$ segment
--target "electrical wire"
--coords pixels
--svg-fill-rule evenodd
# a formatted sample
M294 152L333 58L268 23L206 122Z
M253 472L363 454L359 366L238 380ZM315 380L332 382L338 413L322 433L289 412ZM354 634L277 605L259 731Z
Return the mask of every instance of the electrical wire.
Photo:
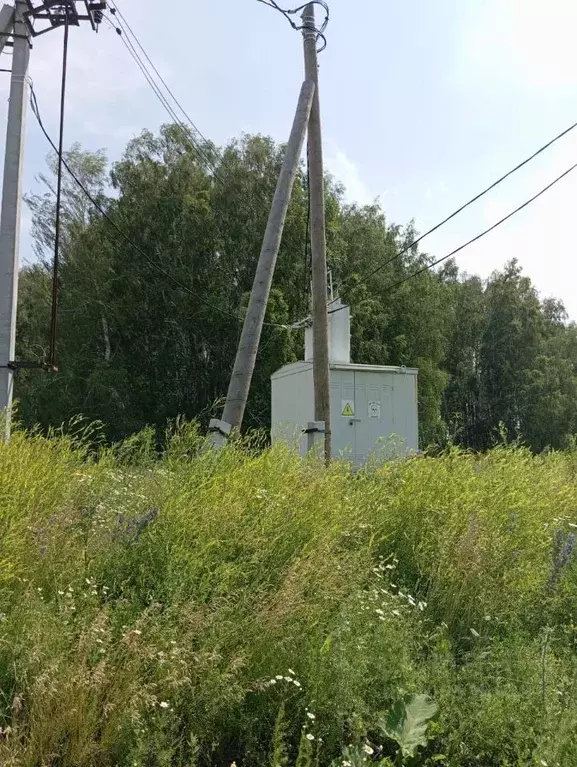
M64 8L64 30L61 91L59 132L59 143L57 151L57 181L54 248L51 315L49 365L53 370L57 370L56 361L56 341L58 310L59 286L60 241L62 196L63 154L66 92L68 61L69 28L68 7L67 3Z
M106 16L103 17L113 29L118 33L131 56L135 61L155 94L171 118L186 132L193 143L193 147L210 169L217 180L224 185L223 179L219 176L215 163L189 134L187 129L170 104L139 55L130 39L130 34L154 71L160 82L181 112L193 130L211 150L220 166L233 173L234 169L227 163L224 156L211 141L209 141L194 122L159 71L126 18L122 13L116 2L110 10L113 15L119 17L119 27L115 27L114 23Z
M208 145L221 167L234 174L234 169L228 164L213 143L208 140L193 121L164 79L139 40L137 36L116 4L116 8L111 8L120 19L118 28L106 15L103 19L117 32L129 53L141 71L147 82L171 119L181 127L189 141L192 148L203 164L205 168L210 170L213 176L222 186L226 186L214 161L198 143L182 120L176 113L146 65L136 50L134 44L125 30L129 30L136 44L140 48L159 80L187 120L194 132Z
M210 170L215 178L222 183L221 179L214 162L196 140L194 135L177 114L149 71L139 54L121 22L117 28L105 15L106 21L119 35L125 47L139 68L153 92L172 120L181 127L192 148L205 168ZM180 110L185 114L193 129L206 141L182 107L179 105ZM159 76L161 81L175 100L176 100L162 78ZM138 45L142 48L136 36L134 36ZM156 73L157 68L152 65Z
M192 128L207 145L213 144L203 134L198 127L192 120L159 71L144 48L138 37L121 11L116 1L114 7L111 7L110 12L114 15L118 15L125 26L134 39L137 45L156 74L162 84L182 113Z
M385 295L401 285L439 265L484 237L527 207L548 191L577 168L577 163L569 168L535 195L504 217L488 228L465 243L455 249L448 254L430 263L396 282L386 286L384 290ZM330 314L335 314L347 307L341 307L330 312Z
M306 171L307 187L307 213L305 233L304 256L304 287L303 294L305 311L307 310L309 297L310 275L309 263L310 249L310 235L311 213L310 173L309 158L308 149L307 151L307 167ZM310 268L312 269L312 263Z
M135 48L135 43L140 49L160 82L186 119L195 133L210 147L214 156L219 161L219 169L225 169L234 175L236 170L228 163L223 155L203 134L190 117L155 65L119 7L117 2L110 10L114 17L118 19L119 27L115 27L114 23L104 15L104 20L118 33L129 53L141 71L154 93L173 121L179 125L191 140L191 144L194 150L211 169L214 177L225 188L226 184L220 176L212 159L207 156L194 140L194 136L190 136L187 128L179 117L149 70L146 64L139 55ZM260 204L268 206L269 202L261 189ZM130 36L134 39L133 43Z
M94 198L71 168L64 157L62 157L62 164L76 184L98 212L133 249L143 257L148 264L202 304L216 312L240 322L245 322L243 317L227 311L207 300L201 295L190 288L173 276L153 259L124 232L113 219ZM36 95L31 83L31 108L43 134L54 151L58 153L56 145L50 136L43 123L40 112ZM277 323L265 322L266 326L287 330L289 326Z
M330 20L330 9L328 3L324 0L313 0L298 7L289 9L281 8L275 0L256 0L259 2L279 12L284 16L295 31L302 31L308 27L305 25L298 25L292 20L291 16L297 14L309 5L320 5L325 11L325 18L323 23L320 28L314 27L313 30L317 36L317 40L322 39L322 46L318 49L318 53L323 52L327 46L327 40L324 34Z
M575 122L537 150L532 154L513 168L503 175L482 191L476 195L430 229L404 247L393 256L378 266L362 278L358 285L365 284L374 276L409 252L426 238L438 230L514 174L532 161L562 138L567 135L577 127L577 122ZM336 299L330 302L329 306L339 300Z

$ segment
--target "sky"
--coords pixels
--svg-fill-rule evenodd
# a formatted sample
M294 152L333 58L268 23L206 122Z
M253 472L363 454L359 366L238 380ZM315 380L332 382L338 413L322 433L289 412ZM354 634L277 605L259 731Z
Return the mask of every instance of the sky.
M417 230L424 232L577 120L577 4L572 0L358 0L329 0L332 18L327 30L328 48L320 57L320 87L326 166L346 187L347 200L364 204L379 200L390 223L405 224L414 219ZM119 6L158 69L203 134L220 144L244 132L270 135L280 142L287 139L303 75L301 38L279 14L255 0L121 0ZM120 157L126 142L145 128L155 130L169 119L114 30L103 24L97 36L89 27L71 30L66 132L66 145L78 141L87 150L105 148L111 161ZM577 169L522 213L456 257L461 270L486 277L516 257L543 297L562 298L571 318L577 320L576 259ZM423 243L425 252L440 257L474 236L532 196L577 161L577 129ZM44 122L52 136L57 138L62 34L61 29L34 39L30 70ZM36 189L35 175L44 170L47 144L30 112L26 142L24 191ZM23 211L22 263L32 260L29 214ZM0 123L5 124L10 75L0 73ZM0 67L9 67L8 55L1 56Z

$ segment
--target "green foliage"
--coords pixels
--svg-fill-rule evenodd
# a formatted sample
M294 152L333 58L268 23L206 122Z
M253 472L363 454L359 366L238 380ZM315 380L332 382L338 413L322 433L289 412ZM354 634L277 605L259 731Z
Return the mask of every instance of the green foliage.
M393 764L402 744L407 764L456 767L549 764L574 767L577 678L575 650L577 465L574 451L536 456L522 448L500 447L482 457L452 449L439 458L395 462L354 476L340 463L327 468L278 448L266 452L230 447L217 455L203 449L196 427L180 422L170 426L163 459L156 456L150 432L117 447L94 450L92 432L79 424L51 438L17 432L8 445L0 445L0 763L20 767L124 767L137 765L304 765ZM424 689L436 701L438 713L422 736L432 711L414 712ZM386 711L392 712L384 736L380 724Z
M161 446L166 423L181 417L198 420L203 426L220 408L228 386L242 316L246 307L284 149L264 136L244 136L225 147L220 160L209 143L204 150L216 159L218 177L208 174L181 128L172 124L155 135L147 131L129 143L122 158L107 172L106 154L85 152L75 144L67 154L67 162L117 223L166 273L159 272L98 216L69 177L65 178L58 349L60 373L48 376L40 371L19 372L16 388L23 423L49 430L79 414L105 423L109 440L119 440L152 426L157 448ZM501 424L511 440L524 440L535 451L565 447L577 429L577 333L557 301L540 302L535 289L514 260L486 282L463 274L451 262L438 272L427 271L391 291L390 287L430 262L415 246L400 258L394 256L417 236L411 224L403 228L388 221L380 206L345 205L340 185L326 177L328 259L338 290L353 308L352 349L356 362L418 367L421 446L455 444L482 450L498 443ZM54 157L50 157L48 173L39 177L40 191L26 198L32 214L36 262L21 272L17 347L20 358L42 361L46 356L50 315L50 264L54 235ZM290 205L267 313L268 322L286 326L308 314L309 273L304 256L308 198L305 168L299 171ZM302 332L265 325L245 420L246 431L268 428L270 420L270 375L283 365L302 357ZM202 297L198 301L171 279L170 275Z
M380 725L384 735L398 744L402 758L413 758L420 747L424 747L428 744L427 731L431 719L437 714L438 706L426 695L415 695L402 701L397 702Z

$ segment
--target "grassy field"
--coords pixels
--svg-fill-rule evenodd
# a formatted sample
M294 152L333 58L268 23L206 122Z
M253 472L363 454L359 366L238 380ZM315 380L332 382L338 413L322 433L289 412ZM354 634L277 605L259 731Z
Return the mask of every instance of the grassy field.
M94 457L80 439L17 434L0 450L0 766L93 767L236 765L240 767L379 764L469 766L577 765L577 453L533 457L522 449L500 448L481 458L455 451L436 459L420 458L375 468L353 476L343 464L326 469L277 449L261 453L231 448L217 456L202 452L193 426L174 431L164 458L158 461L146 434Z

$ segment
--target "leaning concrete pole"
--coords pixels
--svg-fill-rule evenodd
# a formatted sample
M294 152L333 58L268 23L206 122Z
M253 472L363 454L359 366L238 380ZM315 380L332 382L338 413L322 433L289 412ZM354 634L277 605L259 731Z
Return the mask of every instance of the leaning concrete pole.
M291 134L288 142L270 213L240 340L222 419L212 421L209 428L214 446L223 446L232 430L237 431L241 428L255 365L276 263L289 204L299 165L308 125L315 87L314 83L307 80L302 86Z

